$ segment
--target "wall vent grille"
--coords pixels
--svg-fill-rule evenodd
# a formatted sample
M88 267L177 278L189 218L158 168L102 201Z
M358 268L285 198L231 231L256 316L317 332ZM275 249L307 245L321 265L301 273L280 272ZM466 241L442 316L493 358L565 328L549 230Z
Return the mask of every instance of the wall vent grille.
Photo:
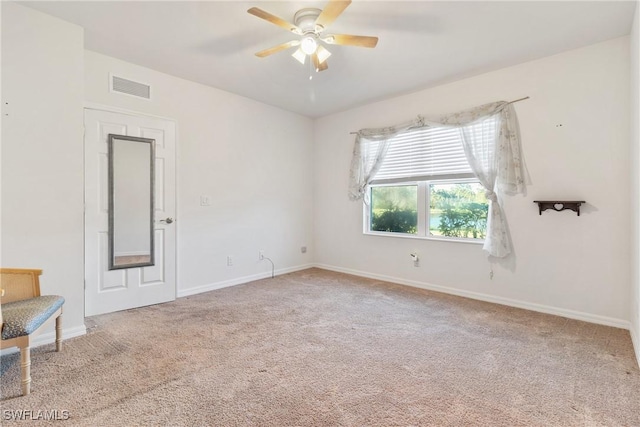
M151 99L151 89L150 85L148 85L123 78L116 76L111 76L111 87L113 92L117 92L146 99Z

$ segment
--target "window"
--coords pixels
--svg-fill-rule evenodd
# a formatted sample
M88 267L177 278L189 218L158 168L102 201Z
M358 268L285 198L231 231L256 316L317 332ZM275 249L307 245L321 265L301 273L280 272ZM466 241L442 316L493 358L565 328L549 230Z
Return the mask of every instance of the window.
M466 182L430 182L428 186L429 202L428 212L429 236L461 238L484 239L486 235L488 204L484 189L480 183L476 181Z
M366 232L375 234L382 233L394 233L412 236L461 240L466 239L485 239L488 205L484 189L478 180L466 180L443 180L414 182L410 184L374 185L370 187L370 204L366 208Z
M414 184L412 185L386 186L381 186L371 187L370 220L370 231L416 234L418 230L418 218L417 213L418 209L417 194L418 186Z
M464 153L459 129L443 127L425 127L405 132L390 139L384 160L369 188L369 203L365 205L365 233L387 234L459 240L484 239L486 234L488 204L483 187L474 176ZM474 132L495 132L495 118L480 122L472 127ZM377 143L371 142L368 149L378 150Z

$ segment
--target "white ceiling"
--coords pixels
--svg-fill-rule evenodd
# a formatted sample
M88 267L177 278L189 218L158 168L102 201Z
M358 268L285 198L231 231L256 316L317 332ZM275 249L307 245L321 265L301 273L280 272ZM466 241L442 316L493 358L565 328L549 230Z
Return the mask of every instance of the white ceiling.
M155 1L27 2L23 4L85 27L85 48L173 75L241 95L311 117L318 117L398 94L410 92L452 80L496 69L629 34L635 5L634 1L498 1L354 1L329 28L331 33L379 36L379 43L375 49L341 46L327 46L333 54L328 60L329 68L309 79L309 69L290 57L293 49L259 59L253 53L294 38L291 33L247 13L248 8L255 6L290 21L297 10L304 7L323 8L327 1L256 1Z

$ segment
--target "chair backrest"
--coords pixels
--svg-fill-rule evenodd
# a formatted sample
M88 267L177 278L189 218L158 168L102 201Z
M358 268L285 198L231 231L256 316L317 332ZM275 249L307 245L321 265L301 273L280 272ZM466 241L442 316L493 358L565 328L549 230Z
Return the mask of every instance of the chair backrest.
M1 307L3 303L7 303L40 296L40 288L39 277L43 271L39 269L26 269L0 268L0 331L2 331L3 323Z
M39 277L43 271L39 269L24 269L0 268L0 289L4 289L4 295L1 299L1 303L6 303L40 296L40 288Z

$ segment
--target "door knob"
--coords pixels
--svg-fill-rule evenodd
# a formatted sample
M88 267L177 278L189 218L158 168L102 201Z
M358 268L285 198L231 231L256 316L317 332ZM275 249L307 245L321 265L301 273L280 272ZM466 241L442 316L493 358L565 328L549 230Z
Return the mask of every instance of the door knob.
M170 217L167 217L169 218L159 220L159 222L163 222L167 224L170 224L174 222L174 219Z

